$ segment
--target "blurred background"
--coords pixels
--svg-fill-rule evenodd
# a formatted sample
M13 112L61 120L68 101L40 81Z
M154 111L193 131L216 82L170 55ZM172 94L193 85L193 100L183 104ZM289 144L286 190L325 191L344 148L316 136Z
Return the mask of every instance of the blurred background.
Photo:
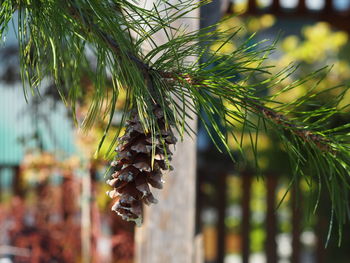
M88 132L77 131L71 113L60 100L59 95L49 79L39 92L24 95L20 75L17 44L14 32L10 29L6 43L0 49L0 262L114 262L118 263L134 262L134 225L123 221L110 210L112 203L106 195L105 172L109 164L103 156L112 140L121 117L117 110L123 109L123 101L119 102L110 134L100 156L96 157L94 153L103 134L105 123L102 119ZM329 262L341 263L350 262L350 226L346 223L340 248L338 244L337 228L333 229L331 240L325 250L330 220L330 204L321 190L317 212L313 213L318 193L310 192L308 185L316 182L300 180L290 189L290 166L286 155L273 135L259 134L259 142L257 146L259 171L255 169L254 154L247 146L245 164L238 167L225 155L219 154L200 124L198 129L196 231L202 235L205 263L272 262L294 263ZM292 74L284 78L271 92L277 92L305 74L311 73L329 64L332 70L313 75L298 87L278 98L282 102L292 101L311 87L317 86L316 91L350 82L350 47L349 43L350 23L350 0L266 0L252 1L237 0L230 3L226 11L227 15L237 14L225 20L219 29L224 31L241 29L234 40L225 44L221 51L230 53L242 42L249 41L253 43L269 39L264 45L270 45L278 38L276 48L268 60L273 74L277 74L292 63L296 63L300 66ZM87 79L81 83L84 87L85 93L77 106L77 123L82 122L94 89ZM330 126L349 122L350 115L345 114L334 118ZM237 152L233 138L229 138L232 154ZM329 99L329 95L318 98L321 105ZM344 105L350 101L350 94L344 94ZM257 134L240 134L248 138ZM258 32L254 38L249 38L254 32ZM336 89L332 95L338 95Z

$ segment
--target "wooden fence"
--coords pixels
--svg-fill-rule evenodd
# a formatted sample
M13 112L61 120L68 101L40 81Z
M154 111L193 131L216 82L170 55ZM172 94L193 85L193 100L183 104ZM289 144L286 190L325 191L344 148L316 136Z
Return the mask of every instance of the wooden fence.
M341 0L342 4L336 4L340 1L334 0L329 0L319 1L318 9L313 8L309 3L312 1L301 0L295 1L296 3L295 7L286 7L284 3L289 1L282 1L278 0L266 1L268 4L263 6L258 4L258 1L254 0L246 0L246 8L243 13L239 13L242 15L258 15L266 13L273 14L279 18L298 19L302 19L309 18L317 20L326 21L338 28L350 32L350 23L348 22L350 19L350 1L342 1ZM242 1L232 1L228 11L230 13L234 12L235 8L238 4L238 2L242 3Z
M246 263L251 262L252 251L251 250L252 242L251 235L253 227L252 224L252 198L253 194L252 185L258 178L253 172L242 172L238 174L235 171L223 170L228 167L228 162L215 165L213 162L209 162L207 166L199 167L198 172L197 197L197 232L205 231L201 216L208 206L214 208L217 216L215 227L214 225L216 236L216 244L214 245L215 255L206 259L206 262L224 263L225 258L229 253L228 248L229 230L225 222L228 216L228 209L230 205L228 201L228 196L231 191L240 191L240 200L238 205L240 209L240 224L238 233L239 253L241 258L241 262ZM278 249L277 238L282 232L279 228L278 216L279 212L278 206L280 195L276 193L281 191L281 185L284 184L284 192L286 189L286 183L289 179L273 173L270 173L259 179L265 189L264 200L266 207L264 214L264 224L263 229L265 236L263 253L267 263L272 263L279 262ZM289 193L289 200L286 205L291 214L290 221L291 229L288 234L291 238L290 245L291 249L291 253L288 257L289 262L296 263L300 263L304 262L302 255L305 248L301 241L304 234L303 223L304 223L306 214L302 191L297 187L293 187ZM312 229L307 229L315 238L312 250L312 262L320 263L325 262L327 251L325 248L325 239L328 229L329 218L318 211L318 214L309 218L312 223ZM210 184L214 186L215 190L212 198L212 202L208 201L208 197L202 187L206 184ZM228 179L233 176L240 182L240 189L232 188L229 187ZM339 248L340 253L346 253L346 247ZM335 236L331 242L337 241ZM206 242L213 243L212 241L204 240Z
M253 172L243 172L238 175L234 168L230 166L230 160L223 160L222 156L208 152L199 155L199 160L197 186L197 214L196 218L197 232L203 231L203 224L200 216L207 206L205 194L202 189L203 184L211 184L215 186L215 203L210 204L215 207L217 218L215 228L216 234L215 257L209 262L223 263L227 254L226 243L228 232L225 222L228 206L227 193L236 189L228 189L227 179L235 173L241 179L241 201L239 205L241 213L240 236L240 254L243 263L248 263L252 253L250 249L252 241L250 235L252 229L251 220L252 212L250 203L252 194L251 187L255 177ZM343 1L343 6L337 5L335 0L322 0L318 9L312 8L307 0L299 0L294 7L287 8L282 1L277 0L267 1L265 6L259 5L257 0L249 0L245 1L231 1L227 13L234 13L239 5L246 4L244 11L240 12L240 15L254 15L271 14L280 19L311 19L328 22L333 26L350 33L350 1ZM281 175L271 173L265 175L266 199L264 255L267 263L273 263L279 261L276 239L279 234L276 205L276 190L280 184ZM303 246L301 242L302 228L302 219L306 212L301 209L299 204L303 203L297 189L293 188L290 193L291 199L289 203L291 214L291 245L292 251L288 261L295 263L303 262L301 257ZM314 218L316 222L313 231L316 237L316 243L313 253L313 262L321 263L326 261L335 250L346 255L346 245L340 248L325 249L325 237L328 230L329 218L321 215ZM332 242L336 242L336 236Z

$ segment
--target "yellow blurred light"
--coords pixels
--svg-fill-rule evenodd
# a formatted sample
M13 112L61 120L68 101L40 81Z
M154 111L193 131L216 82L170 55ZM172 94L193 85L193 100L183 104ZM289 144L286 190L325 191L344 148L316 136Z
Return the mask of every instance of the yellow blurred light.
M282 48L285 52L289 52L293 51L298 47L299 43L299 38L297 36L293 35L292 35L285 38L282 43Z
M283 199L283 203L281 204L288 202L290 199L290 191L287 192L289 193L286 193L287 189L286 187L283 187L279 189L277 193L277 200L279 201ZM284 196L284 200L283 198Z
M259 168L263 170L266 170L269 166L269 162L270 158L266 156L258 156L258 160L257 158Z
M245 2L239 3L235 3L233 6L232 11L235 13L243 13L247 11L248 7L248 5L246 1Z
M348 42L348 34L346 32L340 31L338 32L333 33L332 42L335 46L340 47L344 45Z
M327 37L331 32L330 26L328 23L324 22L320 22L313 26L308 26L303 30L303 34L306 39L319 41L322 39L326 39Z
M292 102L296 100L305 94L305 93L307 89L305 86L306 85L299 85L299 86L285 92L276 98L279 101L284 103L288 103Z
M231 18L227 18L217 26L218 31L223 32L232 32L232 33L237 31L237 30L243 26L243 24L242 20L237 17L229 17Z
M339 60L334 63L333 68L331 72L332 73L334 73L343 78L350 78L350 66L348 62L343 60Z
M211 51L220 53L221 54L230 54L236 49L235 45L231 42L228 42L223 45L223 43L218 43L220 42L213 44L210 49L211 49Z
M254 17L251 17L248 22L247 25L248 30L251 32L256 32L260 30L261 28L261 26L258 18Z
M261 15L260 22L263 28L268 28L274 25L276 21L275 17L273 15L269 14L266 14L262 16Z
M236 138L239 142L242 142L242 148L245 149L247 155L247 159L253 160L254 158L254 154L251 149L252 143L255 144L256 133L255 132L251 132L251 134L247 133L242 134L241 132L235 132ZM259 152L268 150L272 145L270 138L265 134L261 133L259 133L258 140L256 145L257 147L257 151ZM235 140L234 139L232 134L228 134L228 144L230 148L234 150L238 150L239 146Z
M350 107L347 105L349 105L350 97L350 90L348 90L345 94L343 98L338 105L337 108L343 112L348 112L350 111Z

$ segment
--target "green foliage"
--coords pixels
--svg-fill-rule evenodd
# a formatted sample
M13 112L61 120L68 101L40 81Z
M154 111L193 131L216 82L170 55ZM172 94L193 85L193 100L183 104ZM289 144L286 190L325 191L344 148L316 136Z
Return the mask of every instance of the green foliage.
M334 171L339 172L339 168L344 169L341 173L348 171L348 167L343 165L342 160L347 159L349 138L343 135L348 132L347 118L349 89L341 84L346 82L349 75L348 65L338 53L348 37L344 31L333 32L326 23L319 23L312 26L308 26L303 29L302 39L296 36L288 36L281 40L278 48L278 56L275 56L268 62L276 66L269 71L275 74L279 74L278 69L290 66L293 61L299 62L297 67L289 67L293 74L286 74L277 83L266 90L272 100L264 105L274 105L276 111L283 114L283 118L289 115L294 125L300 120L308 125L303 132L298 130L299 126L295 126L294 134L281 137L281 132L265 132L260 130L259 143L255 151L247 149L252 144L249 140L252 132L243 129L240 134L242 138L244 151L249 153L245 158L256 163L263 170L274 171L279 173L290 174L290 166L294 167L292 182L306 181L310 195L309 201L313 203L314 209L310 212L315 212L318 205L321 192L329 192L333 203L341 202L337 198L347 198L346 187L342 187L343 182L338 181L341 177L334 176ZM308 132L315 131L311 140L316 145L300 146L298 139L310 136ZM328 146L324 148L326 144L332 145L331 141L324 141L327 136L344 146L336 145L343 150L334 151ZM342 208L333 206L334 210L330 211L331 218L336 213L344 213L340 217L347 218L347 208L341 212ZM317 70L325 60L334 64L333 69L327 68ZM256 24L264 24L256 18L250 18L246 21L248 29L252 21ZM345 130L340 134L332 132L335 127L341 127ZM231 18L231 24L234 19L235 24L244 24L239 18ZM286 153L292 161L290 165L286 164ZM226 47L226 52L230 52L236 45L235 41L230 49ZM290 139L297 140L291 145L286 145ZM243 32L240 37L246 37L249 33ZM237 148L235 144L231 143L232 147ZM266 16L259 19L265 21ZM275 124L282 123L278 120ZM277 125L273 130L278 130ZM300 166L296 167L297 162Z
M159 1L149 9L141 8L128 0L101 1L77 0L72 1L56 0L45 1L39 0L15 1L6 0L2 3L0 17L0 34L3 39L7 26L14 12L18 12L18 25L17 32L20 49L23 85L35 91L44 80L54 80L64 101L75 111L76 103L85 92L82 80L87 76L94 84L94 95L82 127L90 128L97 118L107 118L108 122L101 142L101 146L111 124L120 91L126 90L123 124L133 108L137 110L145 131L154 134L159 129L157 120L152 111L154 103L160 105L163 110L167 125L175 127L181 136L192 131L187 122L193 112L197 115L218 147L222 146L227 152L231 153L227 138L232 137L238 150L244 155L244 134L248 134L248 139L255 160L258 160L258 140L261 133L273 133L285 153L289 155L293 172L292 183L300 178L317 178L319 188L326 187L333 205L332 215L336 217L340 227L348 217L350 156L349 145L349 124L332 127L327 125L333 117L340 112L338 106L349 87L331 87L318 91L319 82L314 83L300 96L286 103L279 100L279 96L306 85L315 78L324 76L329 69L325 68L288 83L284 82L299 68L293 66L274 72L266 59L275 46L262 43L251 44L251 39L243 40L230 52L221 52L233 38L239 38L239 30L217 30L222 24L190 32L186 31L184 26L177 28L171 26L173 22L186 16L205 2L184 1L173 7L166 1ZM316 97L330 95L335 90L340 90L333 99L320 106ZM153 41L159 33L166 36L168 42L160 44ZM145 44L150 47L147 53L142 51ZM197 61L188 61L187 57L196 57ZM107 79L111 79L112 87L108 88Z

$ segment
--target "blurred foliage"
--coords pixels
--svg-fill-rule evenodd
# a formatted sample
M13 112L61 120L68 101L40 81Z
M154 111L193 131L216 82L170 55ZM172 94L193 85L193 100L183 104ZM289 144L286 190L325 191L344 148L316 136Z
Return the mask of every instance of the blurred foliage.
M80 130L77 134L77 144L87 160L93 158L102 162L106 161L103 159L111 160L114 154L111 149L115 144L116 141L115 134L123 131L123 127L120 127L122 109L125 107L126 99L126 91L122 89L119 92L119 98L115 106L115 111L112 122L110 124L109 128L111 132L107 133L105 130L108 125L109 120L105 119L105 113L109 111L108 99L110 99L107 95L101 102L101 111L99 115L96 119L96 124L89 130ZM82 123L90 111L91 103L95 95L95 91L94 85L89 79L85 79L82 84L85 91L77 107L76 117L79 123ZM111 91L112 87L109 79L105 85L104 89ZM105 143L100 146L101 139L105 136ZM99 149L98 153L95 149Z
M349 57L350 45L347 44L349 36L345 31L333 30L327 22L319 22L314 24L303 27L300 35L289 35L287 31L277 42L275 49L267 62L270 66L271 74L280 74L281 70L294 64L298 65L291 74L287 74L274 86L265 91L275 95L274 99L285 104L292 103L309 93L309 89L313 89L309 96L313 96L317 93L332 87L337 87L317 97L315 101L320 105L326 104L331 96L340 96L342 91L340 87L349 82L350 74L350 61ZM266 134L260 130L258 134L254 131L249 131L236 136L241 139L248 165L256 161L259 168L263 171L272 169L281 172L288 173L290 166L283 151L284 147L281 143L276 145L277 139L273 134ZM249 39L254 32L258 32L258 38L264 35L276 22L276 18L268 13L259 17L231 17L218 26L220 31L230 31L234 32L239 28L236 38L232 41L224 43L214 43L211 49L215 50L223 44L220 52L230 54L243 42ZM338 107L342 114L349 112L350 108L345 106L350 99L350 92L347 91ZM308 74L313 75L297 85L292 89L285 91L287 85L294 85L295 81ZM256 153L250 148L252 141L259 134L259 142L256 146L259 158L255 161ZM240 150L236 141L230 133L229 138L230 148L236 151ZM331 121L346 123L346 115L336 114ZM241 122L227 116L228 120L237 128L245 129ZM326 65L331 65L331 69L318 75L313 73ZM240 111L239 107L230 103L226 103L226 107L233 111ZM264 40L267 45L272 45L271 41ZM330 128L335 124L329 123Z
M283 104L293 103L307 94L312 97L316 93L325 91L331 87L337 87L326 92L314 99L314 105L305 107L305 110L316 109L328 103L331 97L341 96L341 86L349 83L350 75L350 45L348 44L349 36L346 32L333 29L327 22L318 22L303 27L298 35L285 33L280 36L275 49L268 62L272 74L279 74L281 70L294 64L299 65L293 70L293 74L288 74L277 84L266 92L277 94L274 98ZM278 211L278 228L281 233L291 232L291 199L289 191L291 187L290 178L294 178L291 173L291 167L284 148L274 133L269 133L250 131L240 132L236 130L235 133L241 133L237 136L241 141L246 159L245 167L258 167L258 174L276 173L282 176L278 186L276 195ZM271 34L275 29L271 28L278 21L272 16L268 14L258 17L231 17L218 27L223 31L232 30L232 32L240 28L234 41L225 43L219 52L230 54L243 42L250 38L251 34L258 31L258 38L262 37L267 33ZM329 203L325 201L323 197L319 200L321 193L311 187L317 183L314 179L306 177L306 179L298 179L299 197L303 200L301 206L305 212L301 223L302 229L316 226L317 220L313 215L317 206L327 210L320 212L320 220L324 220L323 214L330 216L330 210ZM264 223L256 220L253 214L266 213L264 180L259 180L253 183L251 200L252 218L251 247L252 251L263 251L263 243L265 238ZM345 124L349 122L349 107L345 107L350 100L350 92L347 92L337 107L340 112L332 117L326 124L330 128L340 124ZM240 180L236 178L229 178L229 189L235 189L229 192L229 204L237 204L241 195L240 190ZM227 227L234 233L239 226L239 220L229 217L226 221ZM289 91L280 92L307 74L312 74L312 76ZM240 150L234 137L229 135L229 147L234 151ZM250 148L251 140L259 134L259 140L256 146L256 152ZM236 127L244 130L243 124L234 119L229 119ZM332 66L320 74L313 73L326 65ZM228 102L225 106L237 111L240 110ZM215 43L211 48L215 50L223 43ZM271 45L271 41L266 41L266 45ZM308 93L311 88L312 92Z
M63 160L58 160L54 154L48 152L32 151L28 151L24 157L21 166L23 177L23 183L28 184L38 184L50 179L51 174L62 174L64 177L67 173L69 174L73 171L79 168L81 164L79 159L77 156L73 156L67 159Z

